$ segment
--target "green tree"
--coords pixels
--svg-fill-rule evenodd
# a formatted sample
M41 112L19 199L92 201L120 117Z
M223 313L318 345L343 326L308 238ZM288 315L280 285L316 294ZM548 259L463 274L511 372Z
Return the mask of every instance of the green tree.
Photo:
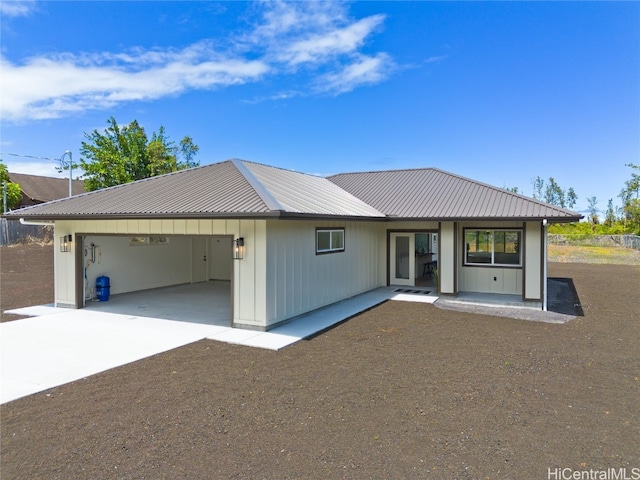
M570 187L567 192L566 198L567 202L566 201L567 208L572 209L575 205L577 201L578 197L573 188L574 187Z
M565 197L565 193L563 189L557 184L553 177L549 177L549 182L545 188L544 199L545 202L551 204L564 208L566 205Z
M593 197L587 198L589 213L589 218L591 223L595 225L599 224L598 210L597 205L597 199L595 196L591 196Z
M611 229L616 221L616 214L615 209L613 203L613 199L608 199L607 209L605 215L605 217L604 224Z
M107 120L108 126L102 133L97 130L85 135L87 141L83 141L80 150L81 155L80 164L85 173L85 187L91 191L198 166L199 162L194 159L199 150L190 137L184 136L178 148L167 136L163 126L149 138L136 120L125 126L119 126L113 116Z
M543 195L544 181L541 177L538 176L534 179L533 184L533 190L534 188L533 197L534 199L541 200L543 199Z
M0 213L13 209L18 205L22 197L22 192L19 184L12 183L9 178L9 174L6 166L0 159ZM5 209L4 198L3 186L6 182L7 188L7 205Z
M622 212L626 230L632 232L640 233L640 174L632 170L631 179L625 182L625 186L622 190L619 195L622 201ZM640 165L630 164L625 165L635 170L640 170Z
M533 190L534 188L533 198L544 201L544 202L564 208L573 208L577 201L578 197L572 186L566 191L557 183L553 177L550 177L547 184L541 177L537 176L533 181Z

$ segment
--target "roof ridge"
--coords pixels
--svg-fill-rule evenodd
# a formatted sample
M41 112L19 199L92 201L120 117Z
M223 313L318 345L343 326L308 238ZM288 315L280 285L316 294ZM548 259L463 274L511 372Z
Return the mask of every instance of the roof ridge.
M251 160L235 159L240 161L244 163L248 163L269 168L279 170L286 172L298 174L307 176L315 178L327 179L328 177L310 173L282 167L270 165L263 163L252 161Z
M343 175L351 175L364 174L379 173L402 172L416 171L423 170L437 170L446 173L448 172L439 169L435 167L417 167L415 168L410 168L402 169L402 168L383 170L376 170L360 171L344 172L336 173L322 178L328 178L335 177Z
M53 177L45 175L40 175L28 174L17 172L8 172L9 177L16 175L26 177L32 177L37 179L56 180L61 180L67 182L68 182L68 177ZM82 182L85 180L79 179L73 179L74 182L79 181L77 182Z
M244 164L244 160L234 158L228 161L230 161L262 200L270 211L285 211L284 207L280 204L267 188L256 177Z

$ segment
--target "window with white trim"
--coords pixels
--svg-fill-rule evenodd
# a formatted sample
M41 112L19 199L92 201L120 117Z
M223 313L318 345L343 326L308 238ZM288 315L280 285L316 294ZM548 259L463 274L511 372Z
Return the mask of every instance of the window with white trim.
M340 252L345 250L344 234L345 234L344 228L338 228L330 229L318 228L316 231L316 254L320 254Z
M505 266L514 267L522 265L521 244L522 246L522 230L496 229L465 229L464 235L465 243L465 265L476 265Z

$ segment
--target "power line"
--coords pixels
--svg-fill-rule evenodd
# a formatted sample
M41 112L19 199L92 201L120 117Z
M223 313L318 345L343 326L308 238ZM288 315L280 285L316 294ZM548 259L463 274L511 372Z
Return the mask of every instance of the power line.
M46 160L59 162L62 159L58 158L52 158L36 156L11 153L0 152L0 155L12 156L17 157L28 158L42 160Z

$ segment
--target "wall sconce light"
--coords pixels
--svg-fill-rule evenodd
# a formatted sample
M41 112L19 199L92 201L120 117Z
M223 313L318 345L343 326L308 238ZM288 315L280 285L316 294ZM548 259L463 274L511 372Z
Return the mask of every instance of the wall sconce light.
M61 237L60 238L60 251L63 252L71 252L71 249L73 238L71 234L69 235L65 235Z
M235 240L234 258L235 260L239 260L243 259L244 253L244 239L245 238L241 237Z

